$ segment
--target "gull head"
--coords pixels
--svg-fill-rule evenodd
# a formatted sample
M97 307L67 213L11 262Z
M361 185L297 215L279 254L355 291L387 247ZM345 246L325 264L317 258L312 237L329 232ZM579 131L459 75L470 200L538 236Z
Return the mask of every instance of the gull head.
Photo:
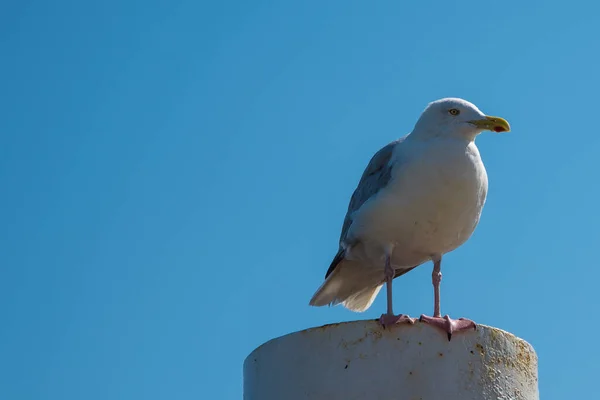
M421 115L414 128L413 134L426 136L445 137L452 136L461 137L472 141L477 135L486 130L497 132L506 132L510 131L510 125L505 119L493 116L487 116L482 112L473 104L465 100L457 98L445 98L433 102L428 105Z

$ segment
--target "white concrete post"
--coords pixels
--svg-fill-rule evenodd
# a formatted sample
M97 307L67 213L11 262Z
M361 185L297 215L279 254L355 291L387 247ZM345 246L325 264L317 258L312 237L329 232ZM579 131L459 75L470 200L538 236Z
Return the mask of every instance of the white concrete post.
M449 342L446 334L428 325L418 322L414 325L399 325L384 330L375 320L334 324L293 333L267 342L252 352L244 362L244 400L295 400L306 399L341 400L495 400L499 399L539 400L537 358L533 349L527 342L499 329L478 325L476 331L456 333Z

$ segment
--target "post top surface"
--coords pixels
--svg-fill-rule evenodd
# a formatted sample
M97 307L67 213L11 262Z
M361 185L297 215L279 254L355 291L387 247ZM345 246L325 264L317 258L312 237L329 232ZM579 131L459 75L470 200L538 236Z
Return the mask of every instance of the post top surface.
M333 323L289 333L270 340L259 346L247 356L244 364L253 359L260 353L274 346L294 345L298 341L307 342L339 339L342 346L357 345L367 340L372 341L390 340L397 341L402 339L411 340L419 339L419 345L451 345L456 343L475 342L475 348L481 348L490 346L503 347L509 346L519 349L518 354L523 356L517 358L523 363L522 368L529 369L531 361L537 363L537 355L531 344L509 332L490 326L479 324L473 332L459 332L453 335L452 340L448 343L446 334L429 325L417 321L414 325L404 324L383 328L378 321L369 319Z

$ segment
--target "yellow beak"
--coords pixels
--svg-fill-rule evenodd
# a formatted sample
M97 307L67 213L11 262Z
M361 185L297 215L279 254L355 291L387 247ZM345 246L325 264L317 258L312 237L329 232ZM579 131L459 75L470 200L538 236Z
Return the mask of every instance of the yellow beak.
M479 128L484 130L488 130L496 132L510 132L510 126L508 122L504 119L499 117L491 116L486 116L484 119L468 121L473 125Z

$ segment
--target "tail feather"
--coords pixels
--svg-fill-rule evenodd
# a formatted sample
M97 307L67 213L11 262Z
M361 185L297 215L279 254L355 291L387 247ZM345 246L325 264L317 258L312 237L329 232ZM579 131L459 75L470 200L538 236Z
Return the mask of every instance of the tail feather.
M372 287L366 289L350 297L342 303L346 308L352 311L357 312L364 312L371 306L380 290L382 287L382 283L374 288Z
M310 305L315 306L336 305L341 303L345 307L353 311L362 312L368 309L373 302L382 286L383 275L381 270L368 267L360 263L353 261L343 260L335 268L316 292L310 301Z

